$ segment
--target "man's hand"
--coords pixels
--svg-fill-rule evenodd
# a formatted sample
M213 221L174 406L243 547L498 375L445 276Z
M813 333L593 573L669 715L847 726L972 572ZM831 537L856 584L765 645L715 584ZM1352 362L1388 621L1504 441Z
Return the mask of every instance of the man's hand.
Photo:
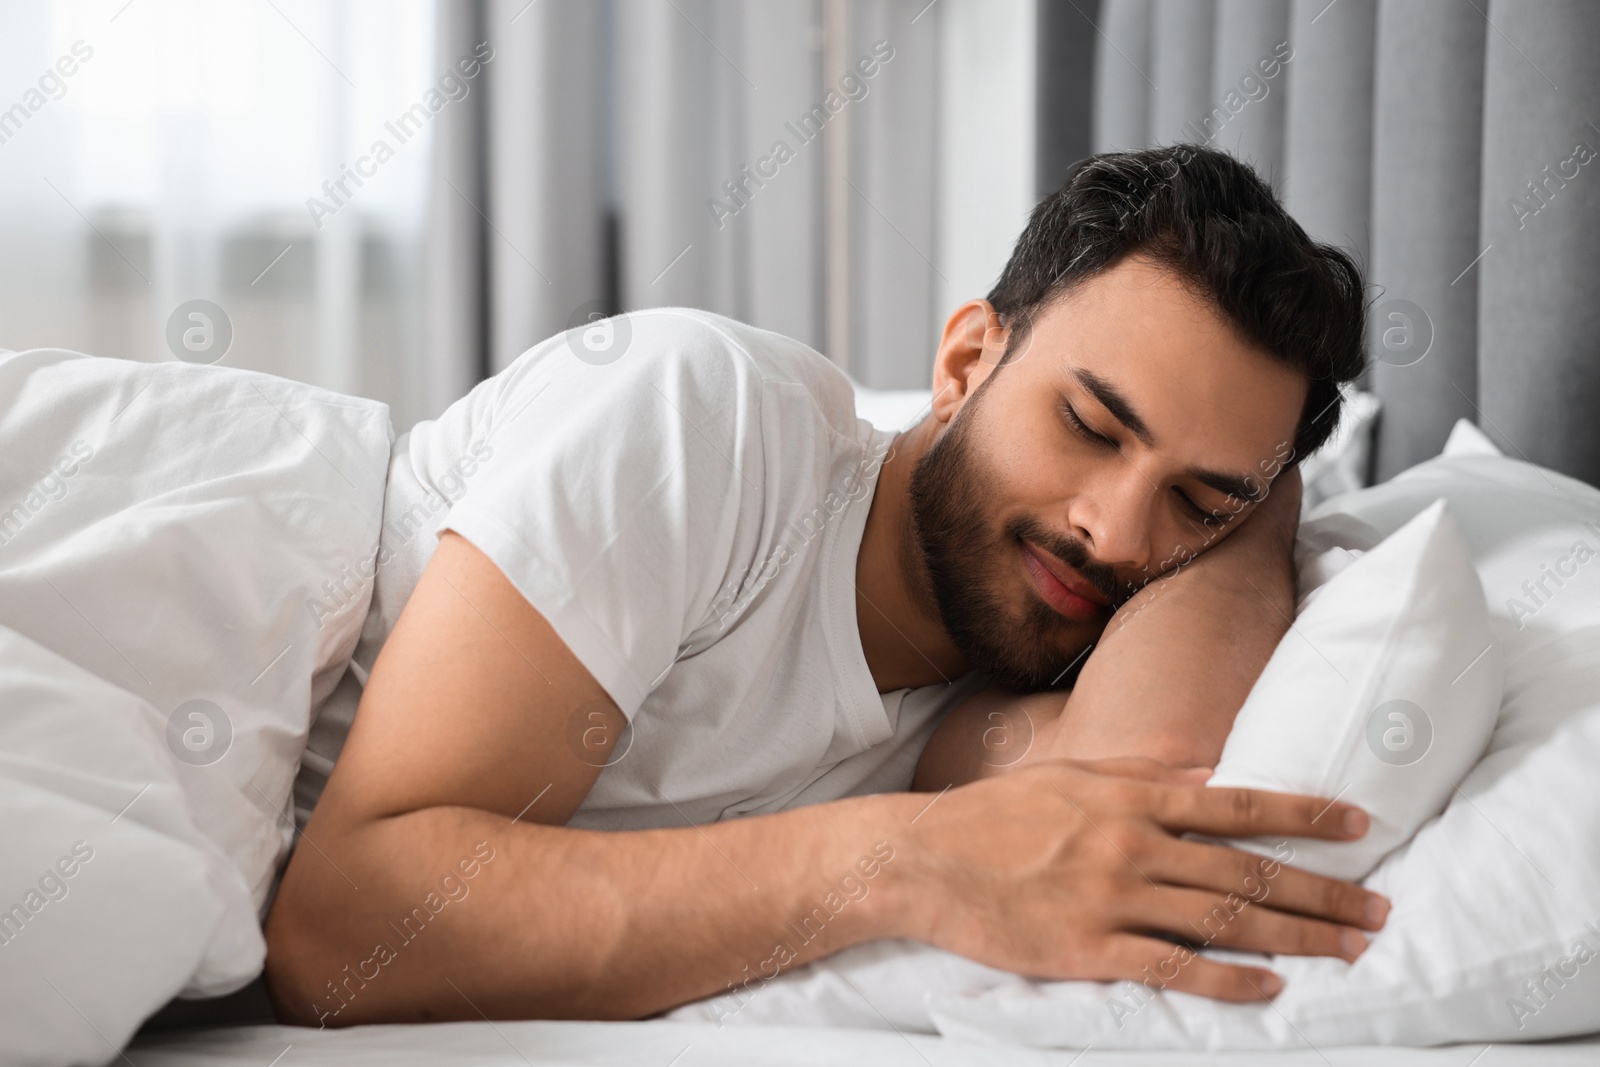
M1132 980L1225 1000L1250 1001L1272 996L1282 987L1279 979L1266 969L1221 964L1164 938L1242 950L1355 959L1367 946L1361 931L1379 929L1388 913L1387 901L1354 885L1309 874L1268 858L1181 838L1186 831L1215 836L1277 836L1349 840L1365 834L1368 820L1358 809L1305 797L1199 786L1205 772L1171 770L1144 759L1087 764L1053 761L953 790L935 801L918 819L899 870L915 937L992 966L1050 979Z

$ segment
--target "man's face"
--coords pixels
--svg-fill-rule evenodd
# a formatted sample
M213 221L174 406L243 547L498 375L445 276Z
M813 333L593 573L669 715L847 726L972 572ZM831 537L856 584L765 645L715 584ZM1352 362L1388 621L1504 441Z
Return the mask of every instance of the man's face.
M1298 373L1241 341L1218 311L1148 260L1134 256L1041 309L1026 340L1001 368L980 362L966 379L963 403L911 476L913 535L944 625L968 661L1011 689L1032 690L1054 686L1100 634L1113 609L1151 578L1181 565L1238 527L1290 454L1308 384Z

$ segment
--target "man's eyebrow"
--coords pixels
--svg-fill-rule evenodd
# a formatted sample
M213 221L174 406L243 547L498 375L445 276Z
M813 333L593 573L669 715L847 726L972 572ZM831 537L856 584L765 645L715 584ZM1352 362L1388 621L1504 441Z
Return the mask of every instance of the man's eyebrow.
M1153 444L1153 436L1142 418L1137 414L1124 396L1110 383L1088 370L1075 368L1072 372L1081 385L1127 429L1146 445Z
M1074 368L1072 372L1081 385L1127 429L1146 445L1151 445L1154 439L1147 425L1119 390L1109 382L1086 369ZM1253 503L1265 498L1266 492L1260 479L1200 469L1191 469L1188 474L1201 483L1234 498Z
M1266 497L1266 490L1261 480L1248 476L1232 475L1200 469L1190 469L1188 472L1191 477L1207 486L1232 497L1249 502L1256 502Z

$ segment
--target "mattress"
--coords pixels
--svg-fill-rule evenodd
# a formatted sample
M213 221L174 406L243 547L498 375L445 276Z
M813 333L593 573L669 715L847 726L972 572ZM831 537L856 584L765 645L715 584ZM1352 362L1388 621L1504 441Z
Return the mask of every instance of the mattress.
M1560 1042L1525 1045L1463 1045L1434 1048L1335 1048L1253 1053L1101 1051L1094 1049L1050 1052L885 1031L784 1027L727 1027L678 1023L484 1022L368 1026L334 1031L262 1025L191 1031L141 1038L128 1050L127 1061L138 1067L291 1067L383 1065L387 1067L606 1065L638 1064L647 1067L737 1067L860 1064L919 1067L1195 1067L1218 1065L1273 1067L1575 1067L1600 1063L1600 1035Z

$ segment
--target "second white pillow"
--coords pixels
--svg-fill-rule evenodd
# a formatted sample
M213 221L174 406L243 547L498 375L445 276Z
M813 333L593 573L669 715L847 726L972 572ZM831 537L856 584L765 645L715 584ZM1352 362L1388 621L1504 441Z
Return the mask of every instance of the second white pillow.
M1484 593L1467 547L1441 499L1368 552L1357 531L1322 530L1315 522L1302 528L1303 543L1328 542L1320 562L1337 555L1344 564L1302 599L1302 609L1240 710L1210 785L1256 788L1342 799L1372 812L1371 830L1359 841L1338 843L1292 838L1294 866L1345 879L1359 880L1445 806L1455 785L1481 757L1495 725L1502 692L1502 661L1491 632ZM1241 843L1267 850L1281 842ZM1302 576L1317 568L1302 561Z

